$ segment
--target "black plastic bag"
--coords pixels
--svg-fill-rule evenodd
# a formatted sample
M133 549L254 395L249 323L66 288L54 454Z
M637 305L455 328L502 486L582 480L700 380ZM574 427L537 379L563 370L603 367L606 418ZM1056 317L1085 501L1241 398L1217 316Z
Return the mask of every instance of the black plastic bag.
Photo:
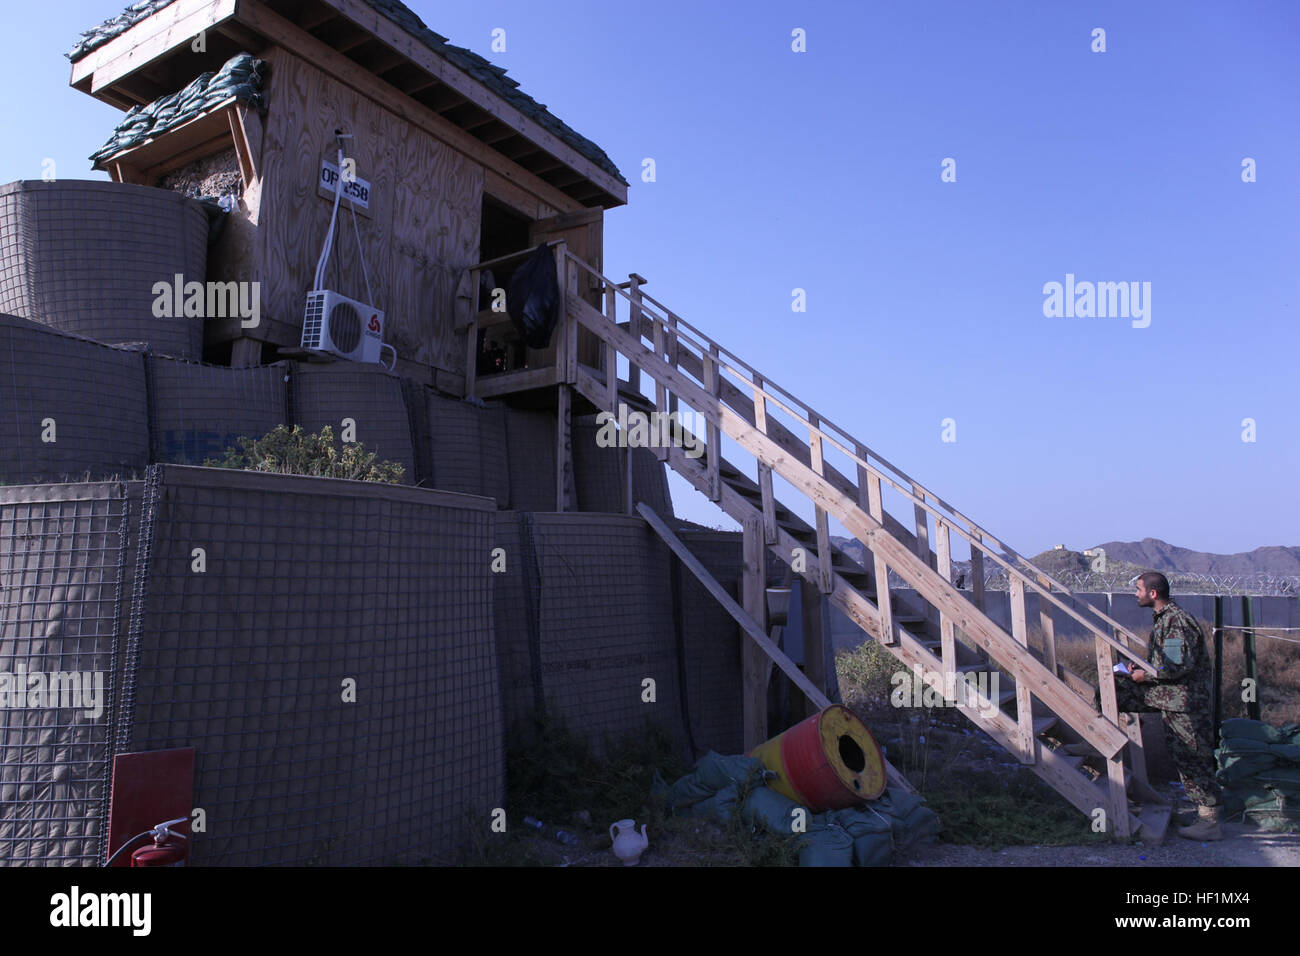
M513 324L529 347L536 349L547 348L558 319L559 291L556 266L553 253L546 243L538 246L526 262L515 270L507 286L507 310Z

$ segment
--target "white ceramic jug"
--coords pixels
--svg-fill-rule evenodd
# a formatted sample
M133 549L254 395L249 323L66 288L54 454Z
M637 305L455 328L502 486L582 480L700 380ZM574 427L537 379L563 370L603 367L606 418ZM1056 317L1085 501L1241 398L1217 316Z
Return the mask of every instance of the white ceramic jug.
M636 831L634 819L625 819L612 824L609 831L613 844L613 853L627 866L636 865L641 855L648 846L648 837L646 833L646 825L642 825L640 834Z

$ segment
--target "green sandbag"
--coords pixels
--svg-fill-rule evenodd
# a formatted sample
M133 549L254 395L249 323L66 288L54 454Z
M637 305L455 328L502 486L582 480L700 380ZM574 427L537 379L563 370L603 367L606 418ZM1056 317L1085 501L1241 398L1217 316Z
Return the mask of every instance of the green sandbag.
M741 812L746 822L753 826L761 826L774 833L787 834L794 832L795 810L804 809L803 824L807 825L812 816L811 812L786 796L777 792L766 786L759 786L754 788L745 801Z
M1282 742L1277 735L1277 730L1265 722L1236 718L1222 721L1220 734L1221 738L1245 738L1268 743Z
M1225 811L1230 814L1239 813L1246 809L1262 806L1277 806L1279 797L1276 791L1259 786L1241 786L1237 788L1223 788L1222 795Z
M891 820L868 807L861 809L850 809L835 811L826 814L827 821L842 827L853 840L853 858L855 866L887 866L892 861L893 849L893 826Z
M1300 768L1290 768L1277 767L1256 773L1252 780L1262 783L1273 784L1279 787L1294 788L1300 785Z
M1269 752L1282 761L1288 761L1296 764L1300 764L1300 744L1279 744L1270 745Z
M923 797L890 787L880 798L870 803L871 808L891 819L895 849L901 851L913 845L931 842L936 839L940 828L940 820L935 812L924 805Z
M752 776L761 771L761 762L744 756L723 756L710 750L697 763L693 771L675 782L668 790L666 798L669 805L678 808L692 805L711 796L730 785L744 783Z
M731 785L718 791L711 796L694 804L686 811L690 816L711 818L720 823L727 823L739 808L739 788L735 785Z
M1262 753L1268 753L1274 745L1267 741L1246 737L1224 737L1221 741L1218 749L1231 754Z
M1268 754L1228 755L1224 754L1219 756L1220 769L1215 776L1220 785L1230 785L1264 771L1271 769L1275 763L1275 758Z
M848 867L853 865L854 853L854 841L846 831L838 825L819 822L811 822L807 833L800 839L799 862L800 867Z

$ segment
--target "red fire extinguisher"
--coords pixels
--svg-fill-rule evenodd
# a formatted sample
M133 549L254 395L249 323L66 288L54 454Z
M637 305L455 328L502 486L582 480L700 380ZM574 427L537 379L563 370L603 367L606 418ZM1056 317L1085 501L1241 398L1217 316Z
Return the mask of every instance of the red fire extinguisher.
M110 867L118 856L129 847L147 837L153 836L153 844L140 847L132 853L130 867L182 866L187 862L189 841L185 834L174 832L171 828L188 822L187 816L164 822L130 839L115 852L105 865Z

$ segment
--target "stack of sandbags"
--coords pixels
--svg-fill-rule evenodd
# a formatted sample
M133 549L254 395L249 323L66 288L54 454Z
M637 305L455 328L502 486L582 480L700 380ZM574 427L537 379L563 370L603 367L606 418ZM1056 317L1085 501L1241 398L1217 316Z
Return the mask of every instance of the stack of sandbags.
M1265 830L1285 829L1300 823L1300 723L1277 726L1247 719L1230 719L1222 723L1220 747L1215 751L1219 769L1215 777L1221 788L1226 812L1231 815L1242 814Z

